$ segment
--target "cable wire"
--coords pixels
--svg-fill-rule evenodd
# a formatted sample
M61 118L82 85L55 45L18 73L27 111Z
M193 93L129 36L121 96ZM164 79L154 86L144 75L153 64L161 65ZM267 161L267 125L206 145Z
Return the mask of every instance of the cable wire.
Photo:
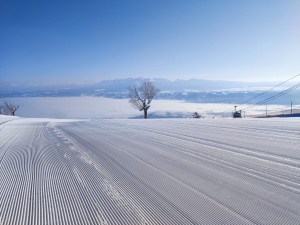
M249 102L254 99L261 96L270 91L286 83L291 80L295 79L296 77L300 76L300 74L298 74L284 81L269 89L259 94L254 96L247 100L241 103L238 103L240 104L236 107L238 107ZM221 112L217 113L213 116L213 118L218 115L222 114L230 110L232 110L232 106L231 108L229 108Z
M297 84L287 89L265 99L254 104L243 109L242 109L243 111L247 110L252 109L260 105L268 102L277 98L281 97L281 96L286 94L300 87L300 83L297 83Z

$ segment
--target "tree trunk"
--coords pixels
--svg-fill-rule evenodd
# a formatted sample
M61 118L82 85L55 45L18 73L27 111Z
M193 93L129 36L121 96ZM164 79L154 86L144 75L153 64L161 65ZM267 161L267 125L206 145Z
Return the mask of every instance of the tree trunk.
M144 109L144 119L147 119L147 109Z

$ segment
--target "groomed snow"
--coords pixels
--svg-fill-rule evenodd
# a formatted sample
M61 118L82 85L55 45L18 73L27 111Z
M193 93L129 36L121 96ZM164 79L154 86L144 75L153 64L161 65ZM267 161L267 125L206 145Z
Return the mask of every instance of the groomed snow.
M271 224L300 224L300 119L209 119L111 120L89 120L81 121L45 119L28 119L18 118L14 120L1 116L0 124L0 224L26 224L30 225L39 224L131 224L164 224L168 225L179 224Z

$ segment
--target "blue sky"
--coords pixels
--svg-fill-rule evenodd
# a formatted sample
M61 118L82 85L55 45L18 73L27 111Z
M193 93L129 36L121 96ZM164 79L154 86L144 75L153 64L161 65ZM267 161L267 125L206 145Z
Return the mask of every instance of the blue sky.
M239 0L225 1L209 0L205 1L197 0L178 1L172 0L123 0L117 1L103 0L37 1L11 1L0 1L0 82L57 83L64 82L87 82L108 79L132 77L161 77L171 79L187 79L191 78L208 79L253 81L272 80L283 80L300 73L300 1L276 0Z

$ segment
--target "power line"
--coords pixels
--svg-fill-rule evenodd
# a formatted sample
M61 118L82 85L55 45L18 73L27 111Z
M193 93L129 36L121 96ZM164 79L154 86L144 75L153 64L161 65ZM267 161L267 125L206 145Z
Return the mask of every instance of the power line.
M251 106L245 108L242 110L246 110L247 109L256 107L258 105L262 105L260 104L266 103L274 99L281 97L281 96L290 92L300 87L300 83L297 84L281 92L276 94L277 95L270 96L270 97L266 99L256 103L257 104L254 104Z
M293 77L288 79L289 80L286 80L279 84L259 94L241 103L240 104L240 105L245 104L254 99L274 89L277 87L281 86L282 84L286 83L291 80L299 76L300 76L300 74L298 74L294 76Z
M270 91L286 83L291 80L295 79L296 77L300 76L300 74L298 74L284 81L269 89L257 95L256 95L253 97L241 103L239 103L239 105L237 107L247 103L256 98L261 96ZM216 113L213 117L213 118L217 115L218 115L222 114L230 110L232 110L232 108L229 108L219 113Z
M297 84L287 89L265 99L256 103L251 106L249 106L241 110L244 110L248 109L246 110L252 109L258 106L259 105L263 104L280 97L283 95L284 95L300 87L300 83L297 83Z

